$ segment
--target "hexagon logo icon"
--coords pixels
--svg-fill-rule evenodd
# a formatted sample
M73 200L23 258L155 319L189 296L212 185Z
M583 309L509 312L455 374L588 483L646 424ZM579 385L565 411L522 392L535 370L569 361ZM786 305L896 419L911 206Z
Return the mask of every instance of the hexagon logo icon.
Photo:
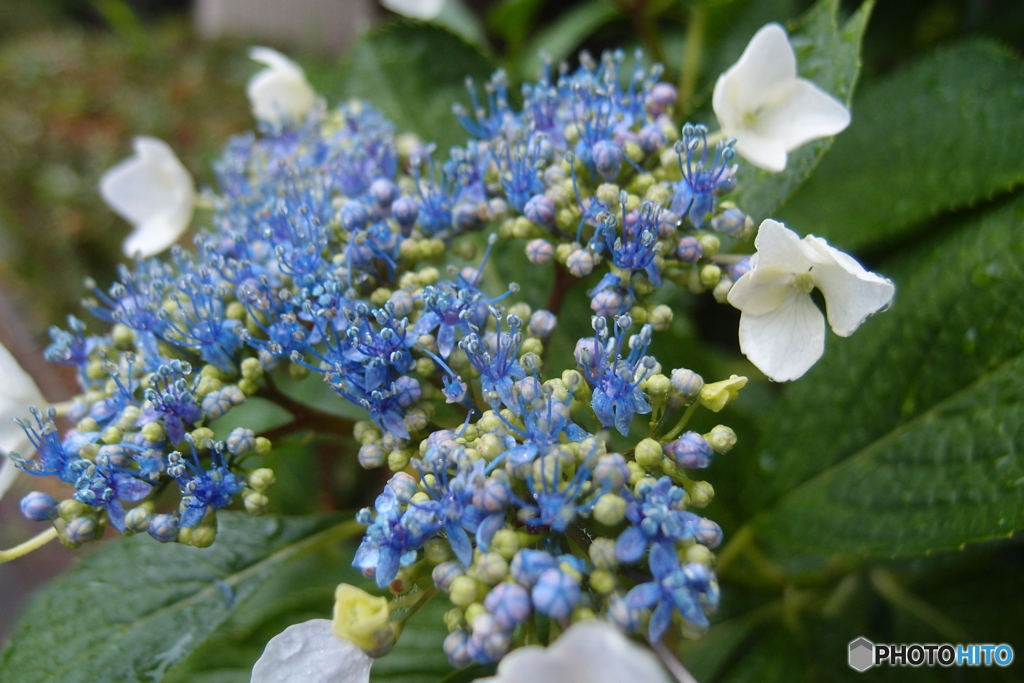
M873 643L862 637L861 637L849 643L849 657L848 662L850 667L860 672L862 672L873 666L873 653L874 647Z

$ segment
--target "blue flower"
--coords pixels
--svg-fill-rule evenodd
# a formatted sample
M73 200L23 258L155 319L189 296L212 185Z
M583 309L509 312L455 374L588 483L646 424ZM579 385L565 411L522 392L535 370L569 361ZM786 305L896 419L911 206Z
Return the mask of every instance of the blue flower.
M706 216L713 210L715 194L730 191L735 185L735 165L729 166L735 154L732 140L719 142L716 146L714 160L708 165L707 127L688 124L683 129L683 138L676 147L683 179L677 182L671 205L672 211L680 216L687 215L694 227L699 228L703 225ZM699 148L700 152L699 161L694 158Z
M202 411L189 387L185 377L191 373L191 366L186 362L174 360L168 364L160 366L150 379L151 387L146 389L145 396L150 405L143 411L139 419L140 423L144 424L161 418L171 444L176 444L184 438L186 424L191 425L199 421L202 416Z
M706 564L691 563L681 566L674 550L669 545L654 545L649 556L649 566L655 581L641 584L630 590L626 597L627 606L634 609L653 609L648 628L648 636L652 643L660 641L671 622L673 611L678 611L684 619L701 628L707 628L709 624L705 611L714 609L718 600L718 589Z
M681 509L685 494L683 489L674 485L669 477L664 476L654 484L644 487L639 493L639 497L629 496L625 514L631 525L620 534L615 547L616 557L622 562L629 564L640 561L650 544L668 545L693 539L701 518L697 515Z
M245 480L231 472L224 456L225 445L221 442L215 442L211 448L211 467L208 471L202 465L195 447L189 436L191 459L185 459L179 452L172 452L168 457L168 474L179 482L183 496L179 526L183 528L192 527L202 521L208 511L224 508L245 489Z
M509 332L504 334L501 329L501 315L493 308L491 312L497 324L497 332L494 336L494 350L493 355L487 348L477 332L472 333L463 339L460 344L470 362L481 373L481 387L485 397L495 409L500 401L516 415L520 414L520 404L512 397L512 388L514 381L524 379L526 375L524 370L517 359L522 336L519 331L523 322L515 315L508 316Z
M594 317L593 322L596 336L587 340L582 340L578 346L579 364L593 388L591 405L599 421L606 427L614 426L622 435L628 435L634 414L649 414L652 408L646 395L638 385L652 372L656 362L653 357L645 355L650 342L653 331L650 325L644 324L639 334L629 338L629 353L626 358L622 357L622 348L626 340L626 333L633 323L629 315L624 315L615 319L614 334L609 333L606 320L602 317Z
M361 510L356 520L369 525L362 541L354 556L353 565L361 570L365 576L375 578L377 585L382 588L386 586L397 576L400 566L407 566L416 560L416 551L428 540L437 534L444 525L429 511L420 511L410 507L413 513L403 515L402 506L392 487L386 484L383 492L376 498L373 516L368 508Z

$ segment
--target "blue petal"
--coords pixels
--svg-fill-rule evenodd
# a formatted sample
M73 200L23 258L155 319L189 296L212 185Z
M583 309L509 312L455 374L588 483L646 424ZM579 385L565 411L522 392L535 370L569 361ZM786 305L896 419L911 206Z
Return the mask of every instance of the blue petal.
M660 579L675 570L679 569L679 563L675 552L669 544L661 543L657 543L652 546L649 557L649 563L652 575Z
M206 513L207 506L202 505L187 507L181 515L179 526L183 528L193 527L201 522Z
M484 552L488 552L488 548L490 541L496 532L504 527L506 519L505 512L500 512L489 515L478 527L476 533L477 544Z
M632 564L637 562L642 558L647 546L648 541L647 537L639 527L633 526L628 528L620 534L616 542L615 549L615 555L619 561L628 564Z
M454 521L449 521L444 527L452 550L462 565L467 568L472 564L473 556L473 551L472 544L468 535L461 525Z
M627 606L633 609L644 609L652 607L662 599L662 591L660 585L655 582L648 582L636 586L629 591L625 598Z
M378 563L376 569L376 582L379 588L384 588L394 579L398 572L400 561L400 554L393 546L385 546L380 549Z
M440 354L443 358L448 358L455 344L455 329L452 325L442 324L440 327L437 338L438 349Z
M126 529L125 522L125 512L123 507L119 501L115 499L106 506L107 515L109 520L113 526L123 533Z
M514 465L518 466L532 462L538 456L539 448L536 444L530 443L526 443L511 449L505 453L508 460Z
M652 643L660 641L671 622L672 610L672 606L667 602L662 602L655 610L650 619L648 635Z

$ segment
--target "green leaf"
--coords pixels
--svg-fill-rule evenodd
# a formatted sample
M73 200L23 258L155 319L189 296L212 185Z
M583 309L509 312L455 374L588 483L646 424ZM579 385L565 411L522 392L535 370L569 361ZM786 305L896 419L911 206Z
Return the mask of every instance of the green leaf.
M565 12L561 16L540 32L527 44L519 72L528 79L532 79L539 75L543 58L549 59L556 64L565 59L570 58L583 41L603 26L621 15L621 11L610 0L590 0Z
M311 373L300 379L292 376L287 369L282 368L274 372L271 377L275 387L288 398L298 403L313 409L318 412L354 421L369 419L369 414L365 409L350 402L338 395L324 380L323 374Z
M231 409L221 417L213 421L208 425L214 432L216 440L225 440L234 428L241 427L250 429L259 434L290 423L294 420L294 416L284 408L266 399L255 397L249 397L244 403Z
M454 102L462 102L468 107L470 103L465 84L467 76L479 82L488 80L493 70L490 60L477 49L457 36L439 27L410 21L401 21L369 34L360 40L342 71L338 91L345 97L363 98L382 110L396 125L399 133L414 132L425 142L435 142L445 158L450 147L464 144L468 136L452 112Z
M767 507L753 523L774 555L794 562L806 555L909 556L1006 536L1024 527L1024 313L1024 196L878 269L892 276L898 287L893 309L870 320L851 339L830 338L824 359L804 378L786 389L753 463L744 498L755 507Z
M803 232L811 232L849 248L890 241L922 227L922 222L938 213L984 201L1024 182L1024 126L1020 126L1020 114L1024 109L1024 63L1006 49L988 42L965 42L937 52L865 90L857 100L851 128L839 136L834 149L814 175L781 214L781 219Z
M270 578L302 556L359 532L360 526L331 517L301 518L251 517L243 513L220 512L218 540L210 549L200 549L173 544L163 545L144 535L116 540L86 557L78 568L42 591L22 618L0 660L0 680L22 683L87 683L95 681L162 681L171 669L199 647L251 596L256 595Z
M860 70L860 52L862 40L873 5L873 0L865 0L857 11L840 27L837 22L840 0L822 0L789 27L790 39L797 57L800 75L812 81L824 90L849 106ZM807 144L789 153L787 167L783 172L774 174L754 167L741 159L739 165L737 189L733 196L738 205L758 222L772 215L807 179L831 146L834 138L825 138Z

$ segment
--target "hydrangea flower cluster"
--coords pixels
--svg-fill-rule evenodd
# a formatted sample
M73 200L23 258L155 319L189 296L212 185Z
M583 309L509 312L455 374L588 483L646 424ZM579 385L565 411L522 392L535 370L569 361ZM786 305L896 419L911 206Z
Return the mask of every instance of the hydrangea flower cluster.
M721 424L705 434L685 430L697 408L719 412L747 382L740 376L709 384L689 369L664 367L650 351L653 338L670 330L674 311L652 297L667 281L735 303L753 318L771 313L755 290L761 277L813 309L808 286L822 286L844 334L891 298L891 283L851 265L821 240L791 246L802 260L723 252L753 234L753 221L726 197L736 187L735 140L712 136L704 126L672 123L675 88L621 52L581 57L578 69L550 69L522 90L522 108L513 107L502 71L472 95L473 110L454 109L472 139L442 160L433 147L400 135L374 107L355 101L330 110L315 97L296 64L261 48L252 56L269 67L249 87L260 131L232 139L216 166L218 187L202 194L213 226L195 237L195 250L173 247L168 260L137 258L107 290L94 286L85 306L108 327L94 335L77 318L53 332L47 358L74 367L83 391L63 412L73 427L60 433L54 408L21 423L37 455L11 456L27 474L57 477L75 490L61 503L38 491L23 498L22 510L31 520L52 520L63 543L73 546L98 538L105 526L202 547L216 540L216 512L239 500L252 515L265 511L274 473L245 466L250 455L267 455L273 444L244 427L217 441L211 423L252 396L276 397L271 373L318 374L338 395L367 412L355 426L360 464L394 472L374 504L356 517L367 528L353 564L394 596L444 591L452 602L444 648L454 666L495 663L516 646L547 640L576 622L599 617L656 643L671 629L699 635L719 602L713 551L723 541L720 527L697 513L714 495L698 473L737 442L735 433ZM557 368L546 352L559 320L558 300L546 311L517 300L515 284L497 292L484 275L499 241L516 243L537 271L554 271L562 288L588 277L592 329L571 330L576 351ZM195 192L181 189L180 164L151 164L139 156L104 183L108 196L139 183L154 193L157 218L129 200L111 203L142 231L180 229L170 217L191 216ZM388 608L356 597L334 628L375 656L387 651L400 628L389 627ZM475 266L440 268L453 252L472 259L483 230L488 247ZM843 291L873 286L871 305L843 306ZM777 344L764 353L748 352L770 375ZM179 491L174 506L157 513L164 489ZM134 237L133 245L174 242L163 238ZM168 150L143 143L139 154L158 155Z

